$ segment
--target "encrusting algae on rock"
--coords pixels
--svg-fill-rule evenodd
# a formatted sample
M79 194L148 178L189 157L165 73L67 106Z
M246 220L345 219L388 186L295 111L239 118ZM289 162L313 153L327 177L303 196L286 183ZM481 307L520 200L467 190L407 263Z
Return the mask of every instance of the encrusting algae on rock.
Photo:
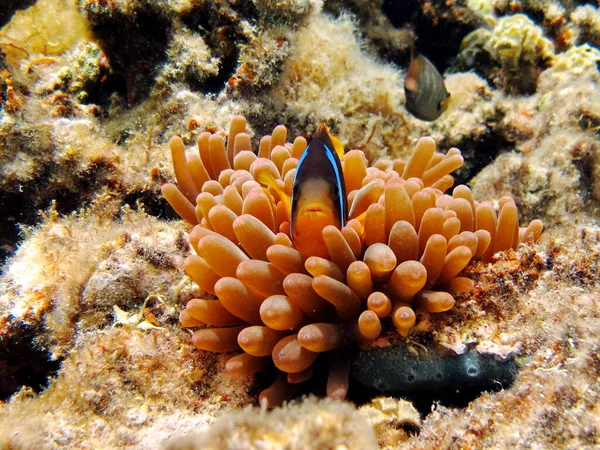
M495 252L517 247L520 243L537 241L542 230L542 222L534 219L526 228L519 228L517 207L510 197L502 197L496 209L490 202L475 203L468 187L459 184L450 195L443 193L455 183L450 173L464 164L460 151L453 147L445 155L436 151L435 141L427 137L420 139L408 160L378 160L370 168L362 150L348 151L341 159L349 213L347 222L341 230L330 224L321 230L329 258L300 254L291 239L289 219L282 196L291 196L298 162L308 144L302 136L287 144L287 130L281 125L261 139L257 155L253 152L244 117L233 117L227 139L218 134L202 133L198 139L198 153L186 157L184 142L176 135L170 142L177 185L165 184L161 192L179 215L194 226L188 238L195 252L185 260L185 273L209 295L190 301L180 315L180 323L186 327L198 327L191 340L198 349L216 352L242 352L230 358L225 368L229 373L243 375L259 372L272 361L281 373L273 384L261 393L260 400L273 408L291 397L295 385L312 377L312 366L321 352L329 356L328 397L343 399L347 394L351 343L364 344L376 340L390 321L404 338L416 323L416 312L441 313L455 306L453 294L468 292L474 287L473 280L458 275L476 257L488 261ZM265 171L277 181L276 190L260 184Z

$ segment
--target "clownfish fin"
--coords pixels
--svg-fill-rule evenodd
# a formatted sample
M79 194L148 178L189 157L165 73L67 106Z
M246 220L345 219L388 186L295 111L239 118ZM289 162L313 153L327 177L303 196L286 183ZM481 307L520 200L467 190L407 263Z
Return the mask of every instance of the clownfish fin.
M361 228L360 237L363 238L364 238L365 232L365 220L367 212L368 211L365 211L362 213L356 217L355 216L355 220L357 220L360 222Z
M336 153L340 159L341 160L344 155L344 148L342 143L335 137L331 135L330 136L331 140L334 146L334 149Z
M343 145L340 140L333 136L330 132L327 126L323 123L319 128L318 133L314 136L319 136L322 140L326 141L325 137L330 141L333 146L333 149L337 155L340 161L344 155L344 149Z
M291 198L283 189L278 183L271 173L265 170L258 173L257 180L258 182L268 187L273 189L279 196L283 204L286 213L288 218L291 216Z

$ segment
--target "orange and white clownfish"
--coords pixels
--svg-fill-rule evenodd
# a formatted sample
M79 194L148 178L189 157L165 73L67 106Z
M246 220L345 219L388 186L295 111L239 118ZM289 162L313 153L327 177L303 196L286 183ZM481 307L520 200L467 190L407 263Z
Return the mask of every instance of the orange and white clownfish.
M343 144L331 135L326 125L322 124L309 145L301 156L296 168L291 199L268 171L261 172L257 177L258 181L276 191L282 202L290 223L290 237L295 247L303 257L318 256L325 258L330 258L322 236L322 230L329 225L333 225L340 229L346 224L348 213L347 200L343 175L340 159L344 153Z
M344 152L341 142L331 135L326 125L322 124L309 145L300 158L296 170L292 192L290 224L291 238L296 248L303 257L316 256L330 258L322 236L322 230L328 225L333 225L340 229L346 224L348 213L347 200L343 174L340 159Z

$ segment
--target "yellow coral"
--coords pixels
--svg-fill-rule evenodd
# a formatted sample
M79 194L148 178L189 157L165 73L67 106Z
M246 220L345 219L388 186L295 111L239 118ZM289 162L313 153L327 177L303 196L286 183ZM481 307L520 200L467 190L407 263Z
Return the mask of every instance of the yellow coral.
M485 20L492 21L494 20L492 15L493 13L493 0L467 0L466 4L469 9L475 14Z
M466 36L461 44L462 58L472 66L480 51L485 51L501 66L504 85L509 92L519 93L534 92L536 83L538 67L554 57L554 47L551 41L543 36L542 29L522 13L500 18L491 31L485 28L475 30Z
M526 60L535 61L539 59L546 59L552 57L554 53L554 49L551 41L544 37L540 28L526 16L522 14L511 15L504 17L498 21L493 31L489 44L492 56L503 64L509 67L518 67L520 60Z
M291 195L296 164L307 144L303 137L286 144L287 132L283 125L261 139L258 154L253 153L244 117L233 118L227 142L219 134L202 133L198 140L198 154L186 157L183 141L175 136L170 143L178 186L165 184L162 193L182 218L195 225L188 239L196 252L185 261L186 272L205 292L217 296L191 300L179 318L185 327L200 327L191 338L198 349L220 352L244 351L228 360L226 371L246 375L263 369L272 359L281 374L274 384L260 394L270 407L281 403L290 396L294 385L311 377L313 364L320 353L328 353L331 362L327 390L329 397L344 398L348 388L349 342L365 343L377 339L386 323L391 322L404 337L416 323L416 311L441 313L454 307L453 293L471 291L474 282L458 275L473 258L489 259L494 252L516 247L520 242L537 240L543 226L537 219L520 230L516 205L509 197L500 199L499 215L489 203L475 203L467 186L457 186L451 195L442 194L455 182L450 174L464 163L459 149L452 148L445 155L437 152L432 138L421 138L409 160L380 160L369 168L363 151L351 150L341 159L349 205L349 221L342 230L327 225L322 233L330 258L302 257L290 239L287 218L277 192L258 183L258 174L267 169L278 181L280 188Z
M370 423L373 425L378 436L379 442L382 448L394 448L407 441L410 437L408 430L414 431L419 429L421 425L421 421L419 413L412 403L402 399L396 399L389 397L379 397L372 400L371 402L361 406L358 410L368 418Z
M82 39L88 37L87 22L80 16L73 1L67 0L40 0L32 6L24 10L16 12L11 21L0 30L0 46L7 56L7 63L14 68L19 68L19 61L32 54L40 54L48 56L57 55L71 48Z
M574 75L580 75L584 72L590 69L595 69L600 61L600 50L587 44L579 46L574 46L567 51L556 56L553 62L552 67L548 73L570 72Z

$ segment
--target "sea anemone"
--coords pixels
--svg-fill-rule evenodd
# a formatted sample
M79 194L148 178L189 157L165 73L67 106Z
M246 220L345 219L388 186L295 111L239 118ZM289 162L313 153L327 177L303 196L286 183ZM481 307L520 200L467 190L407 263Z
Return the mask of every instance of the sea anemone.
M454 294L471 291L474 281L457 275L476 257L488 261L495 252L517 247L522 242L536 242L542 230L542 223L535 219L525 228L519 228L517 207L512 199L504 196L495 205L475 202L467 185L456 186L451 195L443 194L455 183L450 173L464 164L460 151L454 147L444 154L436 152L435 142L429 136L420 139L408 160L379 160L369 167L363 151L351 150L341 158L349 208L349 220L342 230L328 225L321 231L330 257L302 256L291 241L289 223L279 193L257 181L265 170L276 179L280 189L291 195L296 165L308 142L301 136L287 144L287 130L282 124L261 139L257 154L253 152L244 117L233 117L228 137L204 132L198 137L198 153L187 156L182 138L175 136L169 141L178 185L164 184L162 194L180 216L194 226L188 237L195 252L185 262L186 273L208 295L189 301L179 318L184 327L196 327L191 340L198 349L215 352L239 352L227 361L226 371L244 376L261 370L272 361L280 373L273 385L259 395L272 408L291 397L294 385L312 377L312 366L321 353L329 356L328 396L342 399L347 393L351 345L373 342L385 328L394 326L400 335L406 337L416 322L415 310L439 314L455 306Z

